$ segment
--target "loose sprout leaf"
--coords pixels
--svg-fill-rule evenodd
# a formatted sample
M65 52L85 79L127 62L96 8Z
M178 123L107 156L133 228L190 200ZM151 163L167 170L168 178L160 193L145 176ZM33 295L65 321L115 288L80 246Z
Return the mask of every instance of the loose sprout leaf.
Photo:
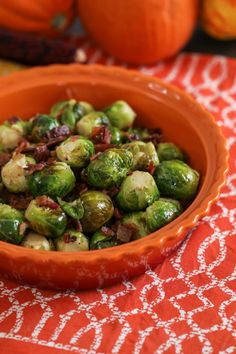
M77 199L72 202L66 202L61 199L62 198L57 198L58 202L63 210L66 214L74 219L79 220L84 216L84 209L82 203L80 199Z

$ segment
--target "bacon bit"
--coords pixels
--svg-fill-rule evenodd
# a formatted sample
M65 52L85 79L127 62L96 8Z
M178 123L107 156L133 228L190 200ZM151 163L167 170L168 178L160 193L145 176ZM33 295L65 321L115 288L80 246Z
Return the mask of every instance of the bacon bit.
M110 228L106 226L102 226L101 230L104 234L105 236L110 237L114 236L115 235L114 231Z
M48 148L52 147L60 143L61 142L62 142L68 137L66 136L60 136L56 138L51 140L46 144Z
M51 139L55 139L59 137L64 137L70 135L70 131L68 127L69 126L63 125L56 127L46 132L43 138L44 141L50 141Z
M49 157L46 162L47 166L51 165L55 163L57 161L55 157Z
M120 188L118 188L114 186L115 187L110 188L108 191L109 196L114 197L117 193L118 195L119 189Z
M12 207L18 210L24 210L26 209L33 198L32 196L28 195L29 196L21 195L17 195L9 194L6 198L8 201L11 207Z
M47 207L51 209L58 209L59 207L59 205L52 199L44 195L45 196L40 196L35 199L38 206L41 207Z
M107 126L103 125L102 126L96 127L93 128L92 132L91 139L94 143L109 144L110 144L112 136L110 131Z
M119 220L123 217L123 213L117 208L114 208L114 217Z
M29 223L27 222L22 222L19 227L19 233L20 235L24 235L24 234L26 230L29 226Z
M131 171L127 173L127 176L131 176L133 173L133 171Z
M22 139L24 140L21 140L18 146L15 150L15 153L20 153L22 152L29 147L29 143L27 139Z
M153 162L154 161L150 161L149 165L148 166L148 172L152 175L153 175L155 170L155 166Z
M68 232L64 234L63 237L65 243L71 243L76 241L76 237L75 236L71 236L69 232Z
M101 156L101 152L99 152L95 154L90 157L90 161L92 161L96 159L100 154Z
M130 223L125 225L121 224L118 225L117 234L117 239L122 242L125 243L129 242L137 231L137 229L136 225Z
M138 134L131 133L127 132L123 132L123 136L125 137L130 141L135 141L140 140L140 136L139 138Z
M20 118L16 116L13 116L7 120L8 123L12 125L13 125L20 121Z
M0 155L0 167L4 166L11 158L11 154L6 152L1 152Z
M83 232L83 230L81 222L78 220L74 220L75 227L77 231L82 232Z
M76 190L78 194L81 194L87 191L88 189L88 187L86 183L77 183L76 186Z
M115 147L115 145L113 144L107 144L104 143L100 144L95 144L94 147L95 147L95 151L96 153L101 152L103 152L108 149L111 148Z
M45 161L50 155L50 151L48 149L46 144L39 144L35 147L34 154L34 158L37 159L35 160L39 162L41 161Z
M29 173L27 174L32 175L34 172L43 170L45 168L46 164L45 162L40 162L42 163L32 164L28 164L27 167L23 168Z

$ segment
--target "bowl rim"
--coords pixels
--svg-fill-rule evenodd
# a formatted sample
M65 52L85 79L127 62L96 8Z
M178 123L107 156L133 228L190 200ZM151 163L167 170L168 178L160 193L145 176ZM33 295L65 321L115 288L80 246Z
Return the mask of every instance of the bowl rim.
M218 157L218 163L219 169L217 174L217 178L211 186L207 189L208 193L203 202L200 201L203 185L196 197L191 204L179 217L181 220L180 225L172 225L172 222L143 238L119 246L98 250L92 250L80 252L62 252L34 250L5 242L0 240L0 252L8 253L11 258L19 257L23 257L59 263L67 261L86 261L86 263L102 262L108 258L111 262L119 259L132 253L146 253L157 247L164 248L168 240L175 238L180 241L183 239L182 235L194 226L199 219L208 213L211 206L218 198L222 187L223 187L228 169L228 162L229 154L226 145L226 140L220 128L217 124L212 114L210 113L189 94L170 83L166 83L157 77L146 75L136 70L127 69L116 66L105 66L98 64L83 65L75 64L57 65L59 64L42 67L36 67L13 73L9 76L0 78L0 96L6 95L21 88L26 88L28 82L53 75L66 75L76 73L82 73L94 75L113 76L117 79L124 77L132 81L136 84L140 82L155 86L164 89L168 92L177 96L193 108L199 111L201 115L205 116L208 126L210 126L215 135L214 143L216 144L220 153ZM196 211L189 212L190 207Z

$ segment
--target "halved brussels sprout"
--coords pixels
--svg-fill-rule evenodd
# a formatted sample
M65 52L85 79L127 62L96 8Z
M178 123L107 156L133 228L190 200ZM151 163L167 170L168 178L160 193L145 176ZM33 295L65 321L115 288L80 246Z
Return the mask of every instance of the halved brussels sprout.
M59 125L58 121L54 118L48 115L42 114L41 114L37 116L32 120L32 126L31 137L34 142L42 142L43 138L44 138L46 133L51 130L57 127L59 127Z
M68 229L70 230L66 230L65 234L62 236L54 240L54 241L57 251L72 252L76 252L87 251L89 248L89 244L88 240L84 234L76 230Z
M82 117L78 122L76 126L77 130L78 133L88 138L91 138L93 134L93 129L100 126L104 125L108 126L110 124L109 121L108 117L102 112L93 111Z
M182 208L179 202L175 200L170 199L160 198L159 200L155 202L146 209L146 219L147 225L149 232L153 232L167 224L173 220L177 217L182 213Z
M50 237L55 238L62 235L66 228L67 222L67 218L65 214L62 210L59 205L54 202L52 203L53 208L50 206L52 201L50 198L45 197L42 203L42 197L39 197L31 201L27 208L25 212L25 217L30 223L32 229L36 232L43 235ZM45 198L48 199L48 203L45 202Z
M90 239L89 248L91 249L89 250L102 249L110 247L113 247L117 245L118 245L118 243L116 237L112 236L108 236L104 234L101 230L97 230L92 236Z
M154 144L151 142L146 143L141 141L135 141L121 146L131 152L133 155L133 159L134 161L133 166L133 170L149 171L148 170L151 163L153 167L156 167L159 163L159 161L157 153Z
M28 164L34 164L35 160L34 159L23 154L18 153L20 154L14 154L11 160L8 162L2 167L1 174L2 179L3 183L7 189L11 192L16 193L24 192L28 190L28 180L27 178L28 174L26 168Z
M84 214L82 219L80 220L84 231L86 233L94 232L98 229L109 220L110 220L113 215L114 209L112 201L110 197L104 193L97 191L88 191L81 194L80 198L84 209Z
M120 185L122 181L130 171L132 167L133 162L133 158L132 153L124 149L112 148L114 149L109 149L102 153L95 159L91 161L86 170L87 178L89 185L101 189L111 188L111 187Z
M145 212L144 212L138 211L140 212L134 212L127 214L122 218L121 223L123 225L124 225L129 228L129 226L132 230L132 240L136 240L146 236L149 232L146 225L146 219Z
M85 115L92 111L93 109L92 105L86 102L78 102L74 99L70 99L70 100L61 101L52 106L51 110L50 115L60 120L61 124L67 125L70 130L73 131L78 120L79 120Z
M67 164L63 162L55 162L54 164L47 166L42 170L36 172L29 176L28 185L29 189L33 196L46 195L54 199L58 197L63 197L66 195L74 188L76 179L73 172Z
M0 151L11 151L16 148L22 139L23 137L21 133L16 129L6 125L0 125Z
M174 199L187 200L191 200L196 194L199 182L199 173L183 162L178 160L162 161L157 167L154 173L154 177L158 188L160 192L163 196L171 197Z
M78 220L82 218L84 214L84 208L82 202L79 198L71 202L66 202L61 199L62 198L57 198L59 204L65 213L69 216L77 220Z
M23 232L20 227L24 220L22 213L8 205L0 203L0 240L5 241L11 243L18 244L22 241L23 235L24 237Z
M116 200L120 208L127 211L137 211L145 209L149 205L159 198L159 192L154 179L148 172L136 171L130 175L125 178L121 185L120 190L116 197Z
M81 136L71 136L59 145L56 149L57 158L62 161L73 167L81 168L86 166L90 161L90 158L94 153L95 152L93 143L89 140L88 139Z
M44 236L34 232L29 232L23 239L21 243L21 246L37 250L43 250L47 251L54 250L55 248L53 244L52 240L48 239Z
M166 142L164 143L159 143L157 147L157 152L159 159L161 162L167 160L180 160L184 161L185 157L183 153L178 146L177 146L173 143Z
M129 105L128 103L122 100L120 100L115 102L104 110L108 117L112 125L121 129L129 128L133 123L135 119L136 115L136 114L133 110Z

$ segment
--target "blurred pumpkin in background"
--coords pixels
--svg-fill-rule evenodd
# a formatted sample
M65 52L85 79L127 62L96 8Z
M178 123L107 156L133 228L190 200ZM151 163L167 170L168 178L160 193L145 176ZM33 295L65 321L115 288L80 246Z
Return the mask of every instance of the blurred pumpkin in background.
M202 5L202 10L201 12L203 29L210 35L218 39L232 39L236 38L236 0L203 0Z
M190 38L195 27L198 15L198 0L77 0L78 13L81 21L86 31L97 44L108 53L122 60L135 63L151 63L175 54L185 45Z
M70 24L73 18L74 0L0 0L0 27L6 28L12 30L21 31L44 34L55 34L64 31Z

